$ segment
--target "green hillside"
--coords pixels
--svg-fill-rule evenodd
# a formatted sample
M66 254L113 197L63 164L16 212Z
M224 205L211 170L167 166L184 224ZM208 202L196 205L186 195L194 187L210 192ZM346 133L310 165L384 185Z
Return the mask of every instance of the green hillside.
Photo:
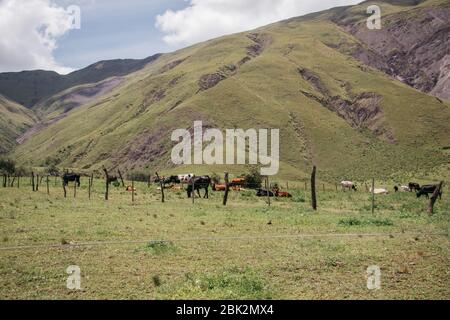
M24 107L13 102L0 95L0 155L4 154L11 150L16 144L16 139L36 122L36 118L33 113Z
M192 128L194 120L202 120L205 126L222 128L279 128L281 136L281 156L280 177L301 178L309 174L312 163L319 167L323 178L349 178L389 177L437 168L442 169L448 162L448 148L450 144L450 103L420 91L386 73L374 63L381 55L368 46L351 29L363 26L359 23L365 19L367 4L342 8L280 22L255 30L216 39L161 56L143 69L124 77L122 84L111 91L68 112L67 116L41 131L16 149L13 156L23 163L40 166L50 157L62 166L93 170L103 166L120 167L126 170L140 169L184 171L190 168L175 169L169 159L173 144L170 140L172 130L180 128ZM426 1L417 6L408 6L402 1L386 1L382 6L386 27L400 19L405 12L422 8L445 11L449 9L447 1ZM192 168L201 172L223 171L225 167L216 166L212 168ZM232 168L230 172L241 173L242 168ZM362 56L370 57L366 64L362 61ZM336 21L346 21L347 28Z

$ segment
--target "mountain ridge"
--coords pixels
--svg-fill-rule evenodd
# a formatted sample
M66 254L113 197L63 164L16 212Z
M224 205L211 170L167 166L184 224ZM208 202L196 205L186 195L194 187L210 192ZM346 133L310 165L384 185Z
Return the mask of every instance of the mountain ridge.
M124 76L142 69L145 65L154 61L159 58L162 54L156 54L144 59L119 59L99 61L84 68L65 75L58 74L54 71L37 70L29 71L0 73L0 94L30 109L44 100L60 92L75 86L86 84L96 83L115 76Z
M306 177L311 165L316 163L329 178L357 176L367 178L376 174L385 176L413 172L418 166L424 170L444 166L449 155L444 151L450 144L450 104L419 91L355 57L355 52L362 50L369 56L372 50L363 42L331 19L337 10L346 19L354 20L352 24L364 21L366 7L361 5L330 10L305 17L293 18L253 30L208 41L164 55L142 69L126 76L121 84L105 94L69 111L63 119L52 124L16 148L12 155L22 162L32 165L41 165L49 159L61 166L97 171L102 165L130 170L177 170L170 160L170 131L179 128L192 129L193 121L202 120L206 127L229 128L281 128L281 176ZM391 12L394 24L409 7L403 6L381 5L384 12ZM447 1L421 1L420 6L445 6ZM207 169L221 171L223 167L217 166Z

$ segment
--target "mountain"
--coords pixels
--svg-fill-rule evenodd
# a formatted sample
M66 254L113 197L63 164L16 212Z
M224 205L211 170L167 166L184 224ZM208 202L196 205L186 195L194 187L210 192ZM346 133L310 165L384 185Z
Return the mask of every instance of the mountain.
M201 120L206 128L279 128L281 149L280 178L304 178L309 174L312 164L318 165L322 178L332 179L385 178L435 170L447 173L450 144L450 106L446 67L448 58L448 20L450 5L448 1L377 1L383 12L381 30L367 30L366 25L368 1L356 6L342 7L283 21L251 31L218 38L161 56L138 71L107 81L116 81L114 86L100 83L70 88L36 105L43 118L44 127L27 136L11 155L25 164L41 165L50 160L62 166L90 170L99 169L103 165L125 169L176 170L169 157L174 143L170 141L172 130L183 128L192 129L194 121ZM240 174L244 168L214 166L210 168L183 168L178 170L229 171Z
M13 102L0 95L0 155L5 154L13 148L16 144L16 139L28 129L34 125L37 120L33 113L24 107Z
M40 102L63 90L79 85L99 82L108 78L118 76L123 76L141 69L146 65L157 59L161 55L155 55L144 59L139 60L131 59L123 59L103 61L98 62L83 69L71 73L67 75L61 75L52 71L41 71L43 70L4 73L0 73L0 94L28 108L31 108Z

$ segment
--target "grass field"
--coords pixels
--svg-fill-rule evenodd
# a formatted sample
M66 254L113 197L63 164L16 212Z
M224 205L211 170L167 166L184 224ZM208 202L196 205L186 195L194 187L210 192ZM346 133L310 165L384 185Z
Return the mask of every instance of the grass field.
M370 195L364 192L318 191L319 211L310 210L309 197L304 190L290 190L294 197L289 200L273 200L270 209L264 199L256 198L253 191L232 192L228 207L222 207L222 193L214 193L209 200L197 199L194 205L182 191L166 191L166 203L162 203L155 185L148 189L146 184L138 184L135 204L131 203L131 194L120 188L112 188L108 203L103 198L103 181L96 180L91 201L87 197L86 180L77 193L77 198L73 199L73 189L69 190L67 200L62 196L62 188L51 181L49 197L44 186L34 194L26 181L22 181L21 188L0 188L0 299L262 299L450 299L449 194L446 188L442 201L437 202L435 215L429 217L425 211L427 201L407 192L376 197L376 214L371 214ZM71 264L81 267L81 291L66 289L67 269ZM367 290L366 269L373 265L381 266L381 290Z

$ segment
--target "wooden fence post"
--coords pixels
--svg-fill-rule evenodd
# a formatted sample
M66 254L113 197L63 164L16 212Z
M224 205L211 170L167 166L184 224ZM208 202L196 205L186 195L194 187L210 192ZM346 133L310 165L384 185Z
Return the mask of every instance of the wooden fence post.
M229 190L229 173L227 172L224 173L225 188L225 192L223 200L223 205L225 206L227 205Z
M372 214L374 214L375 210L375 178L373 178L372 181Z
M125 186L122 174L120 170L118 168L118 173L121 180L122 186L122 187L126 187Z
M75 180L74 185L74 198L76 198L77 187L77 183Z
M31 180L32 190L33 192L37 191L35 189L35 185L34 172L32 172L31 175Z
M317 206L316 187L316 165L315 167L314 165L313 170L311 177L311 192L312 206L313 210L317 210Z
M92 172L89 180L88 192L88 196L90 200L91 199L91 195L93 182L93 174Z
M20 174L18 177L17 184L17 188L20 188Z
M266 188L267 194L268 204L269 208L271 206L270 193L271 192L270 189L270 183L268 175L266 178Z
M158 172L156 172L156 176L160 183L161 194L162 198L161 199L163 204L165 201L164 187L164 185L165 187L164 182L159 176ZM163 178L164 180L164 177Z
M135 200L134 185L134 180L133 178L131 183L132 193L132 202L133 204Z
M47 174L46 183L47 191L47 195L50 195L49 184L49 177Z
M108 172L106 168L104 167L103 166L103 170L105 174L106 183L105 190L105 200L108 200L109 198L109 184L110 184Z
M64 181L63 182L62 184L64 193L64 198L67 198L67 194L66 185Z
M152 187L151 186L151 175L149 175L148 180L148 188Z
M434 207L435 203L436 202L438 197L441 196L442 188L444 183L442 180L431 197L430 200L428 208L428 213L430 216L433 215L434 211Z
M192 195L191 193L192 199L192 203L195 204L195 175L193 175L192 180Z

